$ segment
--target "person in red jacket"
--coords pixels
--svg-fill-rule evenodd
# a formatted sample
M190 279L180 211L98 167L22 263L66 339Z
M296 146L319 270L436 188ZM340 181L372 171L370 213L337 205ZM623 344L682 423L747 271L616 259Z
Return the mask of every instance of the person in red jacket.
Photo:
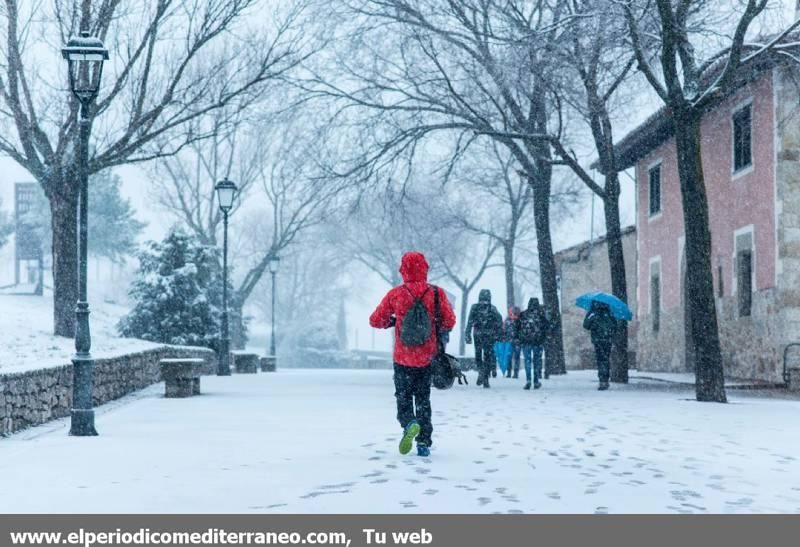
M399 271L404 282L387 293L370 317L370 325L374 328L395 328L393 353L395 393L397 408L397 418L403 430L399 448L402 455L410 451L416 437L419 456L429 456L432 442L432 413L430 401L431 379L430 363L437 350L435 322L434 291L438 291L442 333L452 331L456 321L455 315L443 289L428 284L427 277L429 266L423 254L418 252L407 252L402 258ZM430 336L420 345L410 346L403 343L401 337L403 322L406 315L418 299L421 301L430 319Z

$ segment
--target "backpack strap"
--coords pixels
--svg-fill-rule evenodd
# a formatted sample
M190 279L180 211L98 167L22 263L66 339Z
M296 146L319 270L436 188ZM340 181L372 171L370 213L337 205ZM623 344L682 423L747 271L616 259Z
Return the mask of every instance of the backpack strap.
M441 327L442 321L440 304L439 295L439 288L434 285L434 318L435 330L437 346L437 351L440 353L444 353L444 349L441 338Z

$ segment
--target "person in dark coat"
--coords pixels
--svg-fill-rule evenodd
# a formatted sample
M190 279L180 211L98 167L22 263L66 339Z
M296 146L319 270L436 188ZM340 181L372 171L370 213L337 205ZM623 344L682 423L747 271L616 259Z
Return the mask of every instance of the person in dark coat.
M519 319L519 336L522 354L524 361L526 377L526 383L523 389L530 390L532 378L534 389L539 389L541 385L542 363L542 356L549 325L543 308L537 298L530 298L528 308L521 312ZM533 364L533 379L531 372L531 364Z
M370 325L374 328L395 328L393 360L394 364L394 377L397 418L404 432L399 445L401 454L408 454L416 438L418 456L429 457L433 429L430 399L431 381L431 360L438 350L435 329L431 329L429 337L420 345L408 346L403 343L401 334L404 320L417 299L421 301L433 326L435 319L435 290L438 294L443 334L450 331L455 325L455 315L443 289L428 284L427 277L429 266L423 254L418 252L407 252L402 258L399 271L403 280L403 284L390 290L369 318Z
M610 357L613 339L618 326L612 315L609 307L604 303L593 301L583 323L583 328L591 332L591 340L594 347L599 384L598 390L605 390L609 389L610 365Z
M489 375L496 376L496 360L493 347L496 342L501 339L503 319L496 307L491 304L491 292L487 289L482 289L479 294L479 300L477 304L473 304L470 310L465 331L465 342L471 345L474 335L476 365L479 373L477 385L489 389Z

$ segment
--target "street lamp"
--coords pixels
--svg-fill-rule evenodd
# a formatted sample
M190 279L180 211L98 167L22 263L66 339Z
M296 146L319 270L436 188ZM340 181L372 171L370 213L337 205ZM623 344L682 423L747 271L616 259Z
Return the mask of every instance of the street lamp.
M230 343L228 313L227 284L228 222L228 217L233 205L238 190L236 185L231 181L226 179L217 183L215 187L219 207L223 214L223 222L224 226L223 235L223 300L222 329L219 347L218 369L217 376L226 376L231 374L230 363Z
M280 259L277 255L273 255L269 261L269 268L272 278L272 294L271 305L272 309L271 330L270 352L270 356L274 357L276 356L275 335L275 311L276 289L276 274L279 268L280 263Z
M75 354L73 358L73 394L70 435L79 436L96 436L93 405L94 361L90 353L91 343L87 289L88 193L88 143L91 129L90 109L98 94L104 61L109 60L109 55L102 42L87 31L81 31L79 36L72 36L62 50L62 57L68 61L70 89L80 103L78 167L79 201L79 233L78 237L79 281L79 296L76 308Z

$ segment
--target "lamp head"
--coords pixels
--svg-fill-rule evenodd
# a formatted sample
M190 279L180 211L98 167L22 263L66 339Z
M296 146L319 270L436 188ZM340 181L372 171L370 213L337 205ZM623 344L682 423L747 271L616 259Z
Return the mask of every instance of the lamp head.
M219 207L224 213L228 213L232 208L238 189L235 183L227 179L224 179L216 184L215 189L217 196Z
M67 43L62 49L62 57L68 61L70 87L72 91L82 104L86 104L95 99L99 91L104 62L109 59L109 53L99 38L91 36L88 31L81 31L80 35L71 37Z

